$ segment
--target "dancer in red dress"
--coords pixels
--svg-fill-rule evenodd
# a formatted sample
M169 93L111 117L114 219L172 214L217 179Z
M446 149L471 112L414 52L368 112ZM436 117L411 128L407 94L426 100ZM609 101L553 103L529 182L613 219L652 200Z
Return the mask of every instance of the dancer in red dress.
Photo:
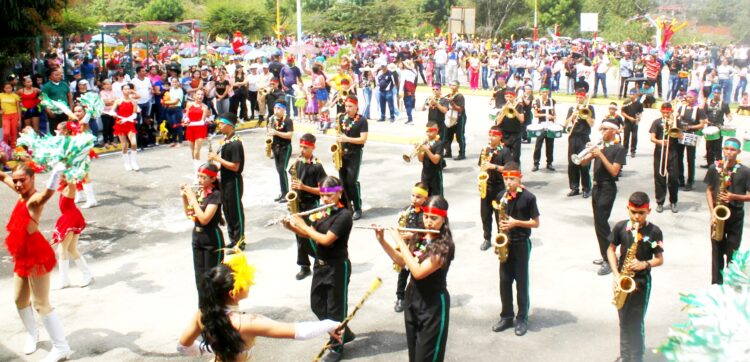
M71 283L68 274L69 260L71 257L82 274L81 288L87 286L93 282L93 278L83 255L79 254L77 247L79 236L86 226L85 220L81 212L75 204L74 200L77 190L76 184L72 182L68 183L64 176L61 182L59 204L61 215L58 219L55 228L52 239L54 243L60 243L59 250L58 266L59 270L59 284L57 289L69 287Z
M39 334L32 306L40 316L52 342L52 349L44 361L57 361L68 358L71 353L59 318L49 301L50 272L56 263L54 253L48 242L39 231L39 222L45 204L53 195L65 165L60 165L54 169L44 191L38 193L34 186L35 177L33 168L28 163L20 163L13 169L12 180L7 174L0 172L0 183L5 184L19 194L19 198L12 212L6 228L9 234L5 240L6 247L14 262L14 292L16 307L27 332L27 340L24 349L24 354L30 354L36 351Z
M134 86L131 84L126 84L122 86L123 98L115 101L113 108L116 114L116 119L114 127L114 135L118 136L122 149L122 155L124 166L127 171L139 171L139 167L136 160L137 145L136 138L137 133L135 124L137 117L137 113L140 109L131 97L134 92ZM128 140L130 143L130 150L128 150Z
M203 102L205 94L203 90L198 90L193 95L194 101L186 103L185 112L186 115L183 121L183 125L186 129L185 134L185 138L189 143L195 171L196 173L202 164L200 158L200 153L202 145L208 134L208 128L206 119L210 113L209 109Z

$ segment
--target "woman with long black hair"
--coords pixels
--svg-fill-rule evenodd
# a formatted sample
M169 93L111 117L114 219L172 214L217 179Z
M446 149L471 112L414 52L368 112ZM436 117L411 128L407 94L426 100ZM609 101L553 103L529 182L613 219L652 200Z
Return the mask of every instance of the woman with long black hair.
M389 233L397 243L395 247L384 240L384 229L376 229L375 234L382 247L395 263L409 269L411 276L405 293L404 316L409 357L409 361L444 361L449 324L450 296L447 289L446 277L455 251L447 215L448 203L442 196L432 196L422 208L424 227L431 230L439 230L439 234L427 233L418 233L408 240L404 240L400 233L391 228Z

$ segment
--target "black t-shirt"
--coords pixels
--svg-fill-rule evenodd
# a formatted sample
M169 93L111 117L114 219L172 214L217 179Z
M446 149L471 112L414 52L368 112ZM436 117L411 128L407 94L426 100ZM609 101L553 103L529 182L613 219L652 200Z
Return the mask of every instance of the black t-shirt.
M537 98L533 104L534 108L541 114L545 114L545 112L551 116L555 116L555 108L556 102L553 98L548 98L547 101L543 101L541 98ZM538 122L542 123L547 121L547 116L538 116ZM550 117L550 121L554 118Z
M649 130L649 133L655 135L656 139L661 140L664 136L664 127L666 120L659 118L653 121ZM670 150L669 154L676 154L677 150L678 142L678 138L669 137L670 145ZM654 155L657 156L661 154L661 150L662 146L658 144L655 144L655 150Z
M746 195L749 190L750 192L750 168L740 164L737 164L728 171L731 173L730 180L730 184L726 189L733 194ZM720 188L720 171L717 167L716 163L710 165L708 170L704 179L704 183L712 187L714 202L716 204L718 199L717 195ZM744 203L740 201L732 201L728 204L734 208L742 209L744 207Z
M313 226L318 233L326 234L329 230L338 237L331 246L318 245L318 250L317 257L322 260L332 260L348 258L348 241L353 224L352 217L352 213L349 209L343 208L336 208L332 210L330 215L314 222Z
M454 97L453 95L452 103L458 106L462 109L461 111L457 113L458 119L464 115L466 110L465 107L465 99L463 95L459 93L457 93ZM451 107L450 105L448 113L450 113L452 109L452 105Z
M227 140L225 139L220 151L220 157L225 160L232 163L239 163L239 167L237 171L232 171L223 167L220 170L220 174L222 183L231 179L241 178L241 174L244 168L244 149L243 144L239 136L236 135Z
M205 228L203 229L215 228L219 227L220 222L222 218L221 209L221 191L213 189L211 193L204 196L201 202L201 210L205 211L210 204L214 204L219 206L213 217L211 219L206 225L202 225L196 218L195 222L195 226Z
M319 184L327 175L323 166L318 158L314 157L310 160L307 160L302 157L298 157L292 167L296 167L296 176L301 182L303 184L310 187L317 188ZM315 205L319 197L319 196L305 191L297 190L301 203L305 205Z
M622 112L626 114L631 117L637 117L638 114L642 114L644 110L643 104L636 100L621 108Z
M575 126L571 132L571 136L575 135L578 136L584 136L588 137L591 133L591 128L587 121L580 119L575 120ZM576 110L576 105L569 108L567 114L566 119L570 117ZM593 106L589 105L588 108L590 110L592 119L595 119L595 112Z
M356 114L354 118L352 118L345 114L344 114L338 119L341 123L342 130L345 135L352 138L357 138L361 137L361 134L368 132L368 121L359 114ZM362 149L364 145L360 144L348 143L343 143L345 151L345 154L347 149Z
M505 100L504 94L507 89L507 87L502 87L496 86L493 95L494 100L495 104L495 108L499 109L503 107L506 103L506 98Z
M607 159L613 164L617 163L621 165L625 165L626 159L625 159L627 151L622 145L614 144L606 147L601 151ZM593 181L600 182L611 181L613 182L618 180L617 176L612 176L603 165L601 160L597 157L593 160Z
M705 106L704 111L710 123L715 126L721 126L724 124L724 120L725 116L730 114L730 108L728 104L724 102L718 103L714 105L709 101Z
M432 179L437 176L438 172L442 170L442 161L435 164L431 161L429 157L425 154L422 160L422 171L421 176L422 180ZM430 149L433 154L440 155L442 158L444 145L442 141L437 140L430 142Z
M641 238L636 249L636 259L640 261L647 261L653 258L655 254L663 253L663 234L659 227L649 222L638 230ZM610 243L620 247L620 254L618 260L618 269L621 270L629 248L631 247L634 241L632 230L628 230L629 226L629 220L622 220L615 224L609 236ZM635 272L635 279L644 280L650 273L649 269L645 269L640 271Z
M273 61L269 63L269 69L270 73L272 73L274 78L280 79L280 73L281 69L285 66L283 64L277 61Z
M226 89L229 85L229 81L225 79L226 80L215 82L215 87L217 95L222 94L224 94Z
M522 189L522 191L516 193L516 197L512 197L507 201L506 210L506 214L511 217L517 220L526 221L531 220L540 216L535 195L526 189ZM525 228L517 227L510 230L508 235L511 242L525 242L531 236L531 228ZM502 197L507 197L506 192L498 193L497 200L498 202L502 202Z
M271 124L274 129L279 132L289 132L293 131L293 123L289 117L286 117L282 120L277 119L275 115L271 119ZM291 145L291 140L274 135L273 138L273 146L278 147L285 147Z
M477 164L481 167L482 155L488 154L491 156L489 162L495 165L503 166L508 162L513 161L510 148L504 147L501 145L494 147L487 145L482 150ZM505 189L504 182L501 173L495 170L488 170L487 172L489 176L487 183L488 190L489 189L497 190L499 192Z
M678 119L679 127L684 129L687 126L691 126L699 124L701 120L706 119L706 114L704 110L698 107L682 107L678 108ZM694 133L694 130L685 130L682 132L690 133Z
M523 123L519 120L518 116L514 117L515 118L504 117L500 126L503 133L513 134L521 132ZM515 107L516 112L518 115L522 115L526 112L523 105L522 102L518 102Z
M423 217L423 212L420 207L418 210L411 206L410 206L400 212L399 216L401 217L405 216L406 218L405 223L405 227L410 228L417 228L422 229L424 228Z
M446 113L441 112L437 107L432 107L428 105L428 121L432 121L440 124L445 125L445 121ZM449 108L449 102L446 98L442 98L438 100L439 104L444 107Z
M455 245L451 243L447 254L444 261L444 266L439 268L429 275L421 279L411 278L409 286L415 288L423 296L439 293L446 290L447 286L447 275L452 261L455 255ZM427 241L423 239L420 243L427 243Z

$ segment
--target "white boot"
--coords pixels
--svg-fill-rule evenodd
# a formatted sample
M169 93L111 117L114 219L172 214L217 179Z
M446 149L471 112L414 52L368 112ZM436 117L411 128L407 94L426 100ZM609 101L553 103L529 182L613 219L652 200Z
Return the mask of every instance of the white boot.
M68 273L69 269L69 259L63 259L61 256L58 260L59 276L58 282L54 289L63 289L69 287L71 283L69 277Z
M43 362L56 362L70 358L71 350L66 340L62 325L55 311L52 312L42 317L43 323L50 337L53 346L49 353L43 360Z
M122 153L123 162L125 170L128 171L132 171L132 167L130 161L130 154L129 156L130 151L127 152L129 153Z
M138 164L136 160L136 156L137 152L136 150L131 150L130 153L130 162L131 166L134 171L139 171L140 169Z
M82 279L80 287L85 287L93 283L94 279L84 257L81 255L79 258L74 260L76 265L82 274Z
M96 198L95 192L93 186L90 182L83 184L83 192L85 193L86 197L86 202L82 207L82 208L87 209L98 205Z
M22 309L17 309L20 317L25 327L27 332L26 341L23 352L28 355L36 352L39 333L33 311L32 306L27 307Z
M79 204L77 203L81 203L84 201L83 194L79 191L77 191L75 195L74 203Z

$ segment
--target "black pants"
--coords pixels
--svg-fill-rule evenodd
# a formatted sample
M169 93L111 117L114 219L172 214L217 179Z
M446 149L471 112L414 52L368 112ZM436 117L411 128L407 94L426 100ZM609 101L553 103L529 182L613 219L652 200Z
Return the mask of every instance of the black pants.
M248 96L247 98L250 103L250 112L251 114L250 119L254 118L255 116L255 111L257 110L260 118L261 116L262 118L263 113L259 108L259 104L257 99L258 95L258 91L248 91Z
M438 195L443 196L443 179L442 170L438 170L434 176L428 178L423 175L421 179L421 182L427 185L428 189L429 196L433 196Z
M210 112L210 114L215 116L218 114L214 105L214 101L215 97L213 98L204 97L203 103L209 108ZM153 108L156 106L154 105L152 108Z
M712 284L723 284L723 277L721 273L725 266L731 262L734 252L740 248L743 230L744 212L742 208L730 207L731 215L725 222L724 229L725 238L721 241L712 240Z
M230 99L230 112L236 115L239 107L240 112L239 117L240 119L245 120L247 119L247 99L248 93L247 89L243 87L238 87L235 91L234 95Z
M706 154L707 164L710 165L716 161L722 159L722 151L723 137L720 137L718 140L706 141Z
M535 166L538 166L540 164L541 156L541 151L543 144L545 147L545 151L546 161L547 165L551 165L553 161L554 143L555 138L548 138L543 135L536 138L533 156L533 161Z
M462 116L457 122L454 126L447 128L447 138L444 138L446 154L451 154L451 148L453 141L455 135L456 140L459 146L459 156L465 156L465 117Z
M627 82L630 77L621 77L620 82L620 84L618 93L618 97L623 98L627 96Z
M110 143L114 142L113 128L115 120L111 115L103 114L102 113L101 117L103 129L102 133L103 137L103 143Z
M568 145L568 170L569 186L571 190L579 190L579 184L584 192L588 192L591 188L591 180L589 172L589 165L583 166L577 165L573 163L570 157L574 154L581 152L589 141L589 136L570 135Z
M670 204L676 204L678 201L678 189L679 189L677 157L676 152L670 150L668 159L661 160L661 146L657 145L654 154L653 169L654 173L655 195L656 201L658 205L664 205L667 191L669 192L669 200ZM666 176L661 176L661 171L666 171ZM664 170L663 163L666 163L666 170ZM662 165L662 169L658 168Z
M628 297L622 308L618 312L620 332L620 356L623 362L639 362L643 361L645 350L645 345L644 322L650 294L651 282L650 274L643 280L636 279L636 290L631 293Z
M287 173L287 168L291 155L291 145L282 145L274 144L272 148L274 159L275 167L277 172L279 176L281 195L284 196L289 191L289 187Z
M480 212L482 224L483 232L483 240L491 240L492 234L493 219L497 219L498 211L492 207L492 201L496 199L498 194L505 190L498 188L492 188L488 186L486 196L484 199L480 199Z
M361 201L361 193L360 184L358 180L362 158L363 150L359 148L345 148L344 151L342 168L339 171L339 176L343 184L347 200L352 203L351 207L356 211L361 211L362 206Z
M687 184L692 185L694 181L695 171L696 150L696 146L687 146L680 144L677 145L678 167L679 176L678 178L680 186L686 184L684 175L685 175L684 157L687 149Z
M297 265L305 267L310 267L311 264L308 256L312 256L313 258L317 258L317 247L315 243L312 239L308 238L304 238L296 235L297 247ZM300 211L311 210L319 205L316 203L306 203L300 202ZM306 218L306 222L308 222Z
M344 259L331 261L326 261L327 265L319 265L317 258L313 273L311 287L310 301L312 311L320 320L329 319L337 321L342 321L347 317L348 311L347 305L348 295L348 288L351 272L351 264L348 259ZM343 346L331 338L332 350L339 352L343 352ZM351 330L346 326L345 335L351 336Z
M399 273L398 276L396 292L397 299L404 299L404 295L408 277L410 274L409 270L407 268L403 267Z
M516 301L518 305L518 311L515 315L516 319L525 321L528 320L528 313L530 304L529 289L529 265L531 246L531 241L528 239L524 241L511 241L509 244L509 256L505 263L501 263L499 267L500 281L500 295L502 307L501 316L502 319L513 319L514 315L513 294L512 286L515 280L516 288Z
M608 221L613 207L617 192L617 188L615 182L597 182L592 189L592 205L596 235L599 246L601 256L606 262L607 258L606 252L609 246L609 237L611 229Z
M638 123L633 122L626 120L624 122L624 141L623 145L626 152L630 151L631 155L633 152L634 154L637 147L638 138L637 133L638 135Z
M450 311L450 296L447 290L422 295L412 283L406 290L406 307L404 311L404 317L409 358L409 362L436 361L444 361L449 327Z
M521 150L521 144L522 138L520 133L507 133L503 132L503 142L506 147L510 148L511 154L512 159L516 162L520 164Z
M240 177L234 178L224 177L221 179L222 201L222 207L226 221L228 235L231 242L230 247L233 247L244 235L244 224L245 220L244 209L242 202L242 198L244 191L243 179Z
M199 304L203 297L200 291L200 286L208 271L222 262L224 255L222 248L224 248L224 240L221 230L218 228L204 228L200 232L193 230L192 239L193 258L196 286L198 290Z

